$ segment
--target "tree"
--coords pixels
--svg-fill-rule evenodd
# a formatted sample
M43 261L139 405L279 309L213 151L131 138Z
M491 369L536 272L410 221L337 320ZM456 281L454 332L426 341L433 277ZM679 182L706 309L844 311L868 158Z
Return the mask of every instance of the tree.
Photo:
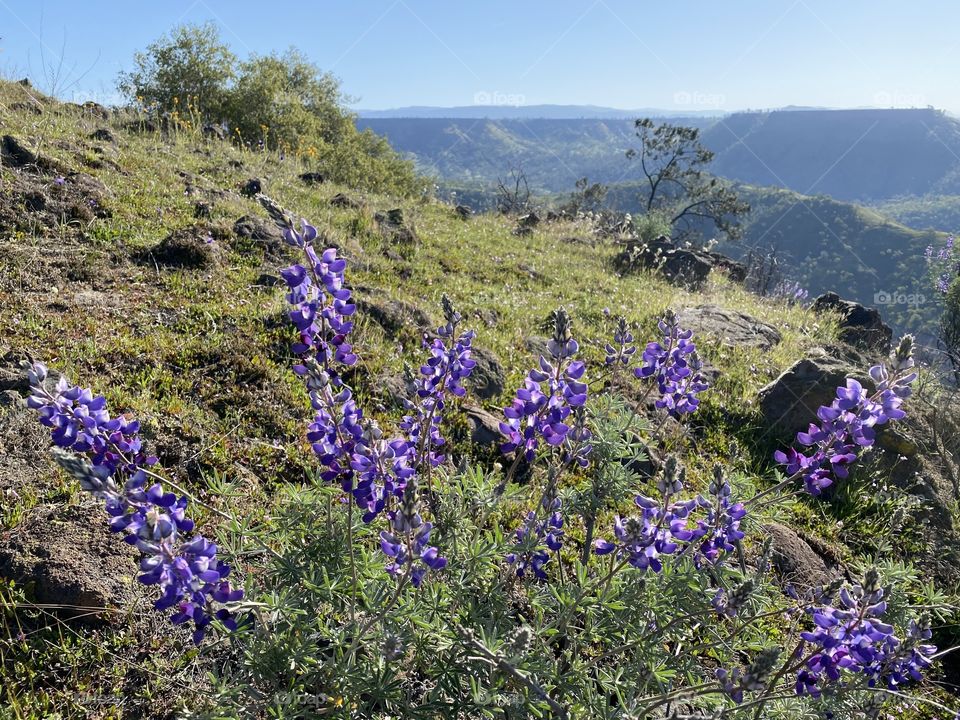
M531 194L525 173L522 168L517 167L510 170L510 176L506 179L498 177L497 198L497 207L499 212L506 215L515 214L522 214L529 211Z
M628 159L638 158L646 186L640 202L644 212L658 211L667 216L675 238L697 235L713 228L733 240L740 238L739 218L750 210L750 205L743 201L726 185L706 172L705 168L712 162L714 154L701 144L698 129L667 124L655 125L651 119L640 119L635 122L636 135L640 140L640 148L627 150Z
M170 111L178 104L185 107L190 101L204 117L221 119L229 86L235 76L236 57L222 40L214 23L200 25L187 24L178 26L134 56L135 69L129 72L121 72L118 79L118 89L132 101L139 101L148 105L156 103L161 110Z

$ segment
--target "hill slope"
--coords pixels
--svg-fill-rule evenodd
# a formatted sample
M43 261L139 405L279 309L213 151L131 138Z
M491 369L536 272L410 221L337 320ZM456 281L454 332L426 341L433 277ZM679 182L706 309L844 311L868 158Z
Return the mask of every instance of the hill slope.
M340 248L359 305L352 340L361 359L347 377L361 406L387 428L397 427L404 363L416 368L423 360L424 332L441 323L440 298L446 293L473 329L493 381L482 396L473 385L468 403L498 414L533 363L547 315L561 304L569 310L586 359L601 364L613 314L624 314L640 343L657 335L656 323L666 309L711 305L748 314L747 323L767 323L780 339L773 347L731 343L723 333L704 329L695 340L716 379L691 423L655 425L658 441L685 464L690 488L706 488L715 462L730 463L739 491L771 485L771 450L778 444L758 407L758 390L817 347L841 355L853 349L837 347L837 318L757 297L719 275L698 292L677 288L652 273L618 275L611 270L618 247L572 222L543 223L527 235L515 234L513 220L492 215L461 220L453 208L430 199L399 198L299 177L314 166L183 132L161 132L128 113L60 104L16 86L0 85L0 120L3 124L0 208L0 405L0 551L5 559L26 545L40 548L0 579L4 621L0 659L0 704L15 717L130 717L267 717L271 713L339 715L343 710L342 668L329 661L330 637L346 627L348 615L320 602L298 615L324 632L279 631L289 596L332 580L337 597L346 597L346 564L293 582L310 546L325 563L344 558L343 513L318 477L304 429L311 409L302 381L293 374L288 306L278 271L297 259L247 190L251 180L290 210L315 222L324 243ZM202 500L190 507L206 537L216 537L256 603L262 623L242 638L189 650L189 632L154 613L152 588L132 588L136 564L108 532L102 510L50 459L48 434L27 407L20 363L33 358L106 396L111 409L137 418L158 470ZM772 522L793 527L824 555L846 567L883 552L902 577L913 573L896 562L950 563L913 517L900 515L892 532L887 514L894 491L884 489L884 504L828 503L790 496L774 511L752 509L751 532ZM454 463L476 463L478 477L500 473L495 430L482 441L470 428L470 409L457 403L448 422ZM387 597L397 584L384 573L375 534L357 540L359 559L372 570L357 583ZM391 692L415 697L423 683L405 667L390 679ZM478 494L450 522L454 528L485 513ZM507 534L523 508L516 502L496 518L498 536ZM400 209L406 233L387 232L377 213ZM260 533L274 538L281 565L247 539ZM469 711L476 705L467 676L451 678ZM443 598L427 590L404 597L401 607ZM366 638L375 662L382 661L380 628ZM764 627L764 646L782 639L781 626ZM583 541L582 528L569 522L566 537ZM254 681L237 670L257 661ZM624 391L641 414L648 412L640 398ZM311 694L291 694L290 683L302 683ZM484 581L514 577L501 568ZM357 617L375 617L372 601ZM466 559L450 572L470 573ZM631 492L655 484L641 478Z
M775 188L738 185L736 190L751 206L751 213L743 219L744 236L737 244L721 243L717 248L733 257L742 258L752 249L764 252L775 251L790 280L796 280L813 295L833 290L867 305L880 306L883 317L903 331L923 332L934 326L936 311L923 258L925 248L943 238L934 231L917 231L889 219L872 210L848 203L839 202L823 195L810 196ZM611 186L607 199L611 206L626 212L638 212L639 187L633 183ZM898 296L914 296L916 303L887 303Z

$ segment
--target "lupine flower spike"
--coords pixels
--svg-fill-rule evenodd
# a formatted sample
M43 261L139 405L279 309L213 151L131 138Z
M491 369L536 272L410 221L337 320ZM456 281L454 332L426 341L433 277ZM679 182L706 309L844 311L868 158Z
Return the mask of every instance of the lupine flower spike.
M774 453L775 460L784 466L788 475L802 477L807 493L819 495L837 480L848 477L850 467L866 449L875 444L876 428L904 417L906 413L901 409L902 401L911 395L911 383L917 378L912 355L913 336L905 335L887 364L873 366L868 372L877 389L871 394L855 379L848 379L844 387L837 388L836 397L830 406L820 406L817 415L820 424L811 424L808 429L797 434L797 443L811 450L801 451L792 448Z
M500 430L507 440L501 446L502 453L521 452L527 461L532 461L542 441L549 446L564 448L567 460L586 465L591 448L589 444L590 434L580 413L587 400L587 385L582 380L585 370L584 362L571 360L579 349L579 344L571 337L569 316L562 307L553 314L554 333L547 346L549 358L541 355L538 368L530 369L523 387L518 389L512 404L504 409L506 421L500 423Z
M105 504L111 531L124 534L124 540L142 551L139 580L143 584L159 586L162 595L153 605L159 610L176 609L170 621L177 624L193 621L193 640L199 645L215 617L231 630L237 628L237 618L222 604L240 601L244 591L231 587L228 578L231 568L218 559L216 545L199 535L189 536L195 524L186 514L188 499L164 491L160 483L152 481L148 471L158 460L143 453L138 422L110 416L103 396L94 396L91 390L72 385L61 375L52 393L47 387L48 369L41 363L35 363L28 372L31 392L27 405L38 411L41 423L51 428L58 464L79 481L82 488Z
M648 344L642 354L643 364L635 369L635 377L652 381L656 384L660 396L655 402L656 407L666 410L675 417L695 411L699 404L698 395L710 387L702 373L703 366L692 340L692 331L681 329L677 316L669 309L657 325L664 336L661 342L653 341Z

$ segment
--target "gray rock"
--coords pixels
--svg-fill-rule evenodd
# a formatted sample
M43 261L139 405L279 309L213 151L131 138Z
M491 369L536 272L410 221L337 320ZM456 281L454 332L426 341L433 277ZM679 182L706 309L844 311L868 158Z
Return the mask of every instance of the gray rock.
M677 246L665 236L661 236L649 242L638 240L630 241L615 259L615 265L624 273L640 268L656 270L672 284L692 289L700 288L705 282L716 261L707 253Z
M865 369L859 369L833 357L825 355L800 360L760 391L758 396L762 413L768 425L786 436L791 436L798 431L806 429L810 423L816 421L816 412L821 405L829 405L836 396L836 389L844 385L848 377L854 377L872 391L874 386Z
M505 375L502 365L494 353L483 348L472 347L471 357L477 364L468 379L470 389L475 396L481 399L491 399L499 396L504 391Z
M541 336L529 336L524 339L524 344L527 350L538 356L542 355L547 356L549 352L548 348L549 338Z
M832 312L840 315L840 339L849 344L871 351L884 354L889 353L893 330L883 322L879 311L856 302L842 299L835 292L828 292L817 298L812 305L813 311L817 313Z
M363 207L363 202L354 198L349 197L343 193L338 193L329 200L330 205L334 207L356 209Z
M734 347L748 346L766 350L778 344L782 338L776 328L747 314L713 305L706 305L681 310L678 316L682 328L693 330L696 335L710 335Z
M268 252L276 253L284 244L284 240L281 232L277 225L271 221L255 216L243 216L234 223L233 230L238 238L248 239L264 247Z
M386 293L378 289L356 286L353 298L359 313L367 316L382 327L388 334L395 335L405 328L413 328L423 331L431 329L431 319L422 309L411 303L389 297Z
M764 530L772 537L772 564L782 581L793 585L801 591L827 584L839 574L837 570L815 551L813 547L792 529L778 523L771 523L764 526Z
M488 446L502 443L504 439L499 429L500 420L489 412L477 406L465 405L464 409L470 431L470 439L473 444L481 446Z
M91 132L90 138L96 140L110 143L114 143L116 139L112 131L107 128L99 128L92 133Z

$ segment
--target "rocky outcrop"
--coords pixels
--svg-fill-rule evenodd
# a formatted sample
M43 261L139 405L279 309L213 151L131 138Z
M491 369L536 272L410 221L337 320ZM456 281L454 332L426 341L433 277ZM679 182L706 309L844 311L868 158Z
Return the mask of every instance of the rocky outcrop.
M214 267L219 260L220 252L209 230L199 225L179 229L173 232L151 249L139 255L138 259L146 264L155 263L159 266L177 269L205 270Z
M708 335L720 340L724 343L736 347L748 346L764 350L768 350L779 343L782 338L776 328L747 314L713 305L705 305L696 307L683 309L677 315L682 328L693 330L695 336Z
M840 317L840 340L868 351L884 354L889 353L893 330L883 322L879 311L856 302L842 299L834 291L819 296L812 305L813 311L819 314L827 312L837 313Z
M500 419L478 406L465 405L463 409L466 415L470 439L473 444L480 446L493 446L503 442L504 438L499 429Z
M505 382L505 373L501 363L493 352L480 347L472 347L471 358L477 363L468 379L469 388L473 395L481 399L493 399L503 393Z
M237 238L247 240L261 246L269 253L277 253L284 243L282 234L275 223L255 216L243 216L234 223L233 230Z
M828 583L839 575L839 571L792 529L779 523L771 523L764 526L765 532L771 537L772 545L771 559L774 568L783 583L792 585L801 591L821 586Z
M614 260L616 267L622 272L627 272L641 268L656 270L667 280L675 285L691 289L698 289L704 284L713 268L722 269L733 279L742 282L748 273L746 267L740 263L719 254L692 248L680 247L665 236L661 236L651 241L635 240L630 241Z

